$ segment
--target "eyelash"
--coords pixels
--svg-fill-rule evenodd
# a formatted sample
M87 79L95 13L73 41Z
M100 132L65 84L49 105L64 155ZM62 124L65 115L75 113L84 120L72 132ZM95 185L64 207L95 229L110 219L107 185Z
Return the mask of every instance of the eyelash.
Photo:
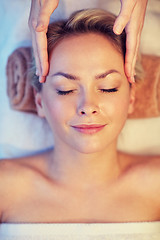
M74 90L65 91L57 90L57 94L60 95L67 95L71 93L73 93Z
M110 93L119 91L118 90L118 88L112 88L110 89L100 89L101 91L105 93L105 92Z
M111 93L116 92L119 90L117 88L113 88L111 89L100 89L100 91L102 91L104 93ZM65 91L57 90L57 94L60 95L70 95L68 94L73 93L74 90Z

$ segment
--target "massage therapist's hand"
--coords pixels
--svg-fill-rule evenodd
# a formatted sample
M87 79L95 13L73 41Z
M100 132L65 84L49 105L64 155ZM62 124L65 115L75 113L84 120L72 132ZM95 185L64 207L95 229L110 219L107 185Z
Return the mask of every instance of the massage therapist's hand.
M143 26L146 8L147 0L121 0L121 9L120 13L115 22L114 31L116 34L120 34L123 30L125 28L127 35L126 49L125 70L129 81L133 81L134 77L134 69L136 61L140 40L141 33ZM36 62L37 70L40 77L40 81L43 82L45 81L45 77L48 72L48 62L47 47L47 43L46 34L49 22L50 15L51 15L58 5L59 1L57 0L32 0L31 11L30 13L29 24L32 36L32 43L34 51Z
M124 27L127 35L126 44L125 70L126 74L130 82L134 81L134 70L137 57L138 49L139 49L140 39L144 21L146 9L147 4L148 0L120 0L121 2L121 9L118 17L117 18L113 29L116 34L120 34L123 31Z
M30 14L29 21L29 25L31 33L32 39L32 45L33 47L36 64L36 68L37 68L36 74L40 76L39 81L44 83L45 79L46 74L47 75L49 67L48 62L47 46L47 42L46 33L48 28L50 16L57 7L59 2L59 0L32 0Z

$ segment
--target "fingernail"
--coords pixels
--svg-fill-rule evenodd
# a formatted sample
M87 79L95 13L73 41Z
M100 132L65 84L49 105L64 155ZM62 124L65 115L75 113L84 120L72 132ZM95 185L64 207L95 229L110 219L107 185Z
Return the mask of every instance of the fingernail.
M46 78L47 77L41 76L39 78L39 82L42 83L44 83Z
M43 83L43 79L40 75L39 80L40 81L38 82Z
M125 67L125 72L127 77L130 78L132 76L131 72L131 68L129 64L126 64Z
M37 68L36 71L36 75L39 76L39 72Z
M114 31L116 34L121 34L122 30L122 26L118 24L118 25L115 26Z

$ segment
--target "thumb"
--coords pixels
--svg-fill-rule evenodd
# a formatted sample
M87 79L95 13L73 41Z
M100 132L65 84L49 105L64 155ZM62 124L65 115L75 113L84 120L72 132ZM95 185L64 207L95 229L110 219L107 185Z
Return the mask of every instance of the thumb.
M118 35L121 34L124 29L129 21L131 17L133 11L136 4L136 1L130 0L121 0L121 7L120 12L114 24L113 29L114 33Z

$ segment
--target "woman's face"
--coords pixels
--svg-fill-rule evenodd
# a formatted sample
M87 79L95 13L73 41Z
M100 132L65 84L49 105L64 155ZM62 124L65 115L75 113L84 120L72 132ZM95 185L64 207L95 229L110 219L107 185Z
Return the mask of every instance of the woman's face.
M124 72L124 61L122 56L107 38L99 34L90 33L69 37L59 42L53 50L50 61L50 71L45 83L43 85L42 92L36 94L36 102L39 115L46 118L50 125L54 134L55 143L62 147L66 146L83 153L91 153L103 150L112 145L116 146L117 138L126 120L128 113L132 112L134 97L133 91L130 87Z

